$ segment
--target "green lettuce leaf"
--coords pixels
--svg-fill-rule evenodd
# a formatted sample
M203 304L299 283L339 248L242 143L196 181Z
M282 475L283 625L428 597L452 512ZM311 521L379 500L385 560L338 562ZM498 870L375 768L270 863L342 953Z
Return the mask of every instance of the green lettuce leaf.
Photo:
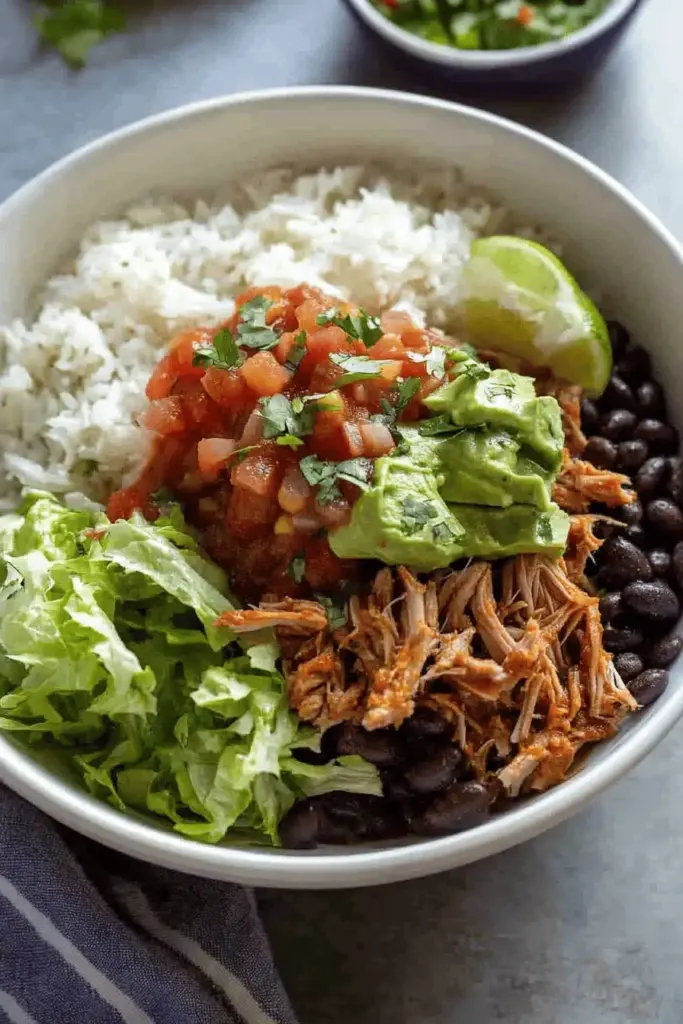
M278 823L297 799L339 789L376 794L380 789L378 771L358 758L342 758L330 765L310 766L296 759L296 749L319 750L320 734L301 723L288 708L283 677L278 670L279 650L272 634L266 631L237 642L230 630L213 626L219 614L234 607L224 572L204 557L176 507L152 525L136 514L131 520L111 523L99 513L68 510L50 495L35 492L26 498L17 514L0 517L0 728L23 738L39 759L78 774L88 791L122 811L150 814L187 837L219 843L228 833L278 844Z

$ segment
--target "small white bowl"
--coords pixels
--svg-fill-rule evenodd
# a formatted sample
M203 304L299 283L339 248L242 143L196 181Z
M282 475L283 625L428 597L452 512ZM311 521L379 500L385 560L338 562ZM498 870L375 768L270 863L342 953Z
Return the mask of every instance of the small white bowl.
M402 28L383 15L370 0L344 0L359 21L386 44L400 50L414 61L430 67L451 81L489 86L530 83L542 80L557 81L590 73L615 43L642 0L613 0L604 11L584 28L558 41L506 50L465 50L430 42Z
M469 180L496 192L527 221L544 224L565 243L565 257L586 288L597 292L651 353L673 410L683 409L683 351L679 344L683 257L674 239L626 190L584 159L531 131L482 112L426 98L365 89L316 87L235 96L189 106L136 124L85 147L44 172L0 207L0 324L31 311L37 289L76 244L88 224L151 192L207 195L228 181L282 163L329 164L380 161L391 167L415 167L417 160L461 168ZM304 853L204 845L187 840L145 818L124 815L45 770L5 734L0 734L0 779L56 819L105 844L142 859L193 874L263 886L290 888L338 888L382 883L430 874L483 858L531 838L572 815L629 770L663 738L683 712L683 668L674 665L668 689L654 706L633 718L613 741L595 746L581 771L554 790L526 801L473 830L446 838Z

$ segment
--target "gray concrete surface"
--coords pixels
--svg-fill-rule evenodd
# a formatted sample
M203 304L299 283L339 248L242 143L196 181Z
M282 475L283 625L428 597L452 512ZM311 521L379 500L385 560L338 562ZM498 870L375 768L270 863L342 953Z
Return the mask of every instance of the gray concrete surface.
M680 727L645 763L578 818L526 846L458 872L404 885L348 893L263 893L261 902L279 966L304 1024L622 1024L642 1021L677 1024L683 1021L683 821L678 770L683 770ZM66 70L56 56L36 51L26 0L0 0L0 199L73 147L134 119L188 101L242 89L291 84L345 83L381 85L426 92L436 90L375 49L336 0L172 0L133 4L132 33L108 42L81 75ZM675 0L649 0L625 40L589 83L561 95L549 89L530 100L500 99L477 102L545 131L579 150L625 183L683 239L683 107L675 97L682 70L683 7ZM467 91L443 90L443 95L468 101Z

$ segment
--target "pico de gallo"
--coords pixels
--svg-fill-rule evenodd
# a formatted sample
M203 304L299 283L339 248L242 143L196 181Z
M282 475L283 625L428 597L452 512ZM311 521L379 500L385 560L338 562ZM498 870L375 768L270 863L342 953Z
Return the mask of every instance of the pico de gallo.
M127 518L138 508L152 521L169 499L179 501L188 520L200 531L204 548L230 573L236 593L245 600L259 599L265 592L281 596L328 590L354 575L355 564L335 557L328 544L327 531L348 523L353 503L372 478L374 460L393 451L400 439L394 425L420 419L422 401L443 384L454 356L453 342L434 330L418 328L405 312L389 311L377 319L351 303L340 302L316 289L305 285L290 289L251 288L237 298L235 315L220 327L189 330L176 338L153 372L146 389L149 404L141 422L155 436L150 458L136 482L112 495L107 509L110 519Z

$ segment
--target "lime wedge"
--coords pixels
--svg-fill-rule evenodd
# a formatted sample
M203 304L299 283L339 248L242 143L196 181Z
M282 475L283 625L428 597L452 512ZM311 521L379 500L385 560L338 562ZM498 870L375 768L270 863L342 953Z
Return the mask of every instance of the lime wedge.
M581 386L592 396L601 395L608 382L612 365L612 354L606 325L600 313L557 257L542 245L526 239L509 236L494 236L474 241L462 276L462 309L469 340L479 347L500 351L526 360L534 366L548 367L556 377Z

